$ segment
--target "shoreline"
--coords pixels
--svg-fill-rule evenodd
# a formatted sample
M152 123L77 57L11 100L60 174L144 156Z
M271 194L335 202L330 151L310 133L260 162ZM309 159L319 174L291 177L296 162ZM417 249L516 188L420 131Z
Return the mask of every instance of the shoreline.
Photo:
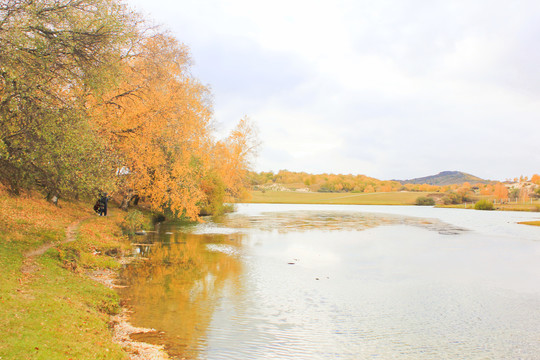
M164 345L155 345L133 340L130 335L138 333L144 333L157 331L155 329L138 327L133 326L129 320L129 315L131 311L127 308L121 305L121 311L116 315L111 315L109 323L112 329L112 337L113 341L121 346L123 350L127 353L130 360L169 360L171 359L164 349ZM122 287L115 284L118 278L118 271L107 269L101 269L90 272L86 274L92 280L114 290ZM123 256L118 261L123 265L131 263L133 259Z
M98 357L109 359L171 359L164 347L132 340L130 335L153 330L134 327L130 322L131 314L128 307L119 300L120 265L139 260L131 256L132 242L123 234L127 225L134 225L126 222L126 213L113 208L108 217L98 217L89 210L91 206L83 201L64 202L61 206L54 206L38 195L30 194L18 197L10 196L0 189L1 215L4 225L4 232L0 239L0 249L3 255L0 259L4 278L0 285L0 310L6 315L0 322L7 331L0 343L0 357L16 359L35 351L42 358L60 358L66 354L82 359ZM139 221L149 220L152 216L145 212ZM34 329L33 324L38 324L39 330Z
M165 350L165 345L155 345L132 339L130 335L141 333L155 332L157 330L150 328L137 327L130 323L130 313L132 312L128 307L124 306L121 298L116 290L126 286L118 285L120 267L106 267L108 266L85 271L86 277L114 291L119 296L118 305L120 309L118 313L109 315L109 326L111 330L111 337L112 341L120 346L122 350L126 353L129 360L169 360L171 359ZM126 238L122 239L118 237L118 234L112 234L112 239L113 245L117 250L114 260L118 265L123 266L138 261L144 261L144 259L137 259L129 255L129 251L126 247L132 248L132 243L129 239L129 245L127 245ZM122 232L122 226L118 219L115 219L113 214L119 210L115 208L108 219L113 221L111 225ZM149 215L145 213L144 217L147 221L151 221Z

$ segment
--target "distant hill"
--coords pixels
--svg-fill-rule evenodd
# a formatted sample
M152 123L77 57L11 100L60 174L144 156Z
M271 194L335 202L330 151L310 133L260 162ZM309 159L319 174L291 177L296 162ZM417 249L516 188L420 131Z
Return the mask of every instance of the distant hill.
M458 171L443 171L436 175L429 176L407 180L397 180L402 184L427 184L441 186L445 185L460 184L467 182L471 184L480 183L489 183L490 181L476 177L476 176Z

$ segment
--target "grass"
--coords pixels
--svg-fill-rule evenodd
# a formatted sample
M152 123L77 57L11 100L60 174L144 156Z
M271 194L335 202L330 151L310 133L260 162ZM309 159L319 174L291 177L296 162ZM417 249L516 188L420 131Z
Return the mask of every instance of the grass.
M516 203L510 204L495 204L495 209L497 210L510 211L527 211L540 212L540 203L537 202L533 204L528 203L526 204L514 204Z
M397 192L375 193L323 193L315 192L309 193L277 191L268 191L264 192L258 191L252 191L251 196L250 203L268 203L291 204L334 204L367 205L414 205L417 198L421 196L426 196L430 193L424 192Z
M84 221L80 226L77 233L77 241L64 244L57 247L57 255L64 265L79 272L84 270L103 269L116 269L121 266L115 258L123 252L132 249L128 241L121 241L126 239L119 226L123 221L125 214L117 209L111 209L106 217L93 216L90 221Z
M84 273L84 269L118 266L114 259L105 255L106 251L121 246L118 242L119 235L117 221L123 215L119 213L107 218L93 216L90 204L62 202L60 207L54 206L35 194L18 197L11 197L0 189L0 265L2 272L0 283L0 326L2 333L0 340L0 360L15 359L127 359L127 355L112 339L109 327L109 315L117 311L119 300L116 292L89 279ZM76 220L86 217L91 219L81 224L78 241L49 249L46 253L30 261L23 254L45 243L64 241L66 227ZM31 271L23 273L21 269L30 267ZM75 266L65 266L71 262L75 262Z
M528 204L522 204L524 203L518 204L513 203L511 204L494 204L494 210L505 211L515 211L536 212L540 212L540 206L538 203ZM459 208L474 209L474 202L469 202L468 203L458 204L442 205L438 205L435 207L448 208Z
M415 205L417 198L424 197L432 193L426 192L397 192L375 193L324 193L314 192L308 193L289 191L251 191L251 196L250 203L302 204L336 204L359 205ZM533 203L519 204L514 203L506 204L494 204L495 210L512 211L540 211L540 203L537 201ZM474 209L474 202L451 205L437 205L437 207L454 208L463 208Z
M16 287L15 291L3 294L1 306L3 315L0 319L3 331L0 347L0 358L7 359L126 359L125 353L117 344L113 343L108 325L109 313L118 308L118 299L116 293L78 274L73 273L59 266L57 259L47 253L38 262L40 269L26 285Z

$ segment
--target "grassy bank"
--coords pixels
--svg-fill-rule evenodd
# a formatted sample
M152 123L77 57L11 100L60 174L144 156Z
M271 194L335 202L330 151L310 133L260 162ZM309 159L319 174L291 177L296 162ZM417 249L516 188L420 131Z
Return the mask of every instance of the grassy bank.
M126 246L118 225L125 216L119 211L112 210L110 217L97 217L91 210L90 204L62 202L58 208L37 196L11 197L0 189L0 266L2 270L0 285L0 327L3 331L0 340L0 359L127 359L127 354L113 342L109 325L110 316L119 310L117 294L112 290L89 279L85 274L90 270L100 268L113 268L119 266L114 257ZM24 256L30 251L48 243L57 243L66 240L66 227L80 219L86 219L80 225L76 241L50 248L44 254L31 257Z
M521 204L494 204L494 210L505 211L517 211L536 212L540 212L540 204L536 203L530 204ZM437 205L437 207L446 208L474 209L474 202L469 202L461 204L441 205Z
M252 197L250 203L270 203L293 204L337 204L360 205L413 205L418 197L425 196L430 193L420 192L398 192L376 193L325 193L315 192L309 193L277 191L268 191L264 192L258 191L251 191Z

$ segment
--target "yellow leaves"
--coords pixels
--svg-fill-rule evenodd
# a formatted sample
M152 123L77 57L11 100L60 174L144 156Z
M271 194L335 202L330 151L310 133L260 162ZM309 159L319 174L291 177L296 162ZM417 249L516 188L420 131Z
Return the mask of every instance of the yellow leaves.
M223 141L219 141L214 144L212 153L213 169L223 182L226 188L227 194L233 198L241 198L246 195L248 169L250 168L251 157L256 153L259 143L257 137L256 130L254 126L246 116L238 122L237 127L233 130L228 138Z
M213 136L211 126L212 113L208 89L188 74L190 60L187 48L166 34L155 34L140 41L135 56L126 59L120 67L121 75L117 88L103 94L90 96L87 101L92 110L95 128L114 150L125 168L129 169L129 175L122 177L124 190L132 189L155 209L170 210L178 215L182 214L194 219L198 217L200 204L209 201L213 195L203 189L203 180L210 172L218 175L226 185L227 191L232 197L244 193L246 175L251 153L255 151L256 139L254 129L248 119L242 119L229 138L218 142Z
M494 185L494 195L496 199L504 200L508 199L508 190L504 184L500 183L498 183Z
M201 182L210 173L225 177L228 193L235 196L241 193L253 143L253 128L245 118L229 139L219 142L212 135L211 120L212 114L209 90L189 74L190 60L187 47L168 34L147 27L143 19L116 2L68 2L52 6L46 16L35 11L45 2L11 3L15 10L5 21L7 45L1 48L4 82L0 81L0 96L9 95L9 100L0 112L0 118L9 120L0 132L17 137L17 141L0 141L0 157L10 160L0 173L0 179L16 190L22 180L30 179L25 186L32 188L36 179L40 179L50 194L64 193L69 196L84 192L91 193L97 188L112 192L115 180L126 193L135 193L149 202L154 209L167 209L196 219L200 204L213 196L202 187ZM120 176L114 169L125 169Z
M118 89L103 96L95 114L95 120L101 134L108 139L123 161L125 167L130 170L130 175L126 177L126 187L135 189L141 197L147 198L155 209L167 207L178 213L185 211L193 217L197 216L196 203L201 197L197 190L197 179L193 177L190 165L191 158L203 152L201 145L210 134L209 121L211 112L206 105L201 102L208 90L186 74L188 59L186 48L178 44L175 39L165 35L157 35L143 41L140 54L126 62L123 67L122 82Z
M479 184L478 186L480 189L480 194L483 195L492 195L494 192L494 187L491 185L487 185L483 187L482 188L482 184Z
M373 186L371 185L369 185L365 187L364 192L365 193L371 193L375 192L375 190Z

